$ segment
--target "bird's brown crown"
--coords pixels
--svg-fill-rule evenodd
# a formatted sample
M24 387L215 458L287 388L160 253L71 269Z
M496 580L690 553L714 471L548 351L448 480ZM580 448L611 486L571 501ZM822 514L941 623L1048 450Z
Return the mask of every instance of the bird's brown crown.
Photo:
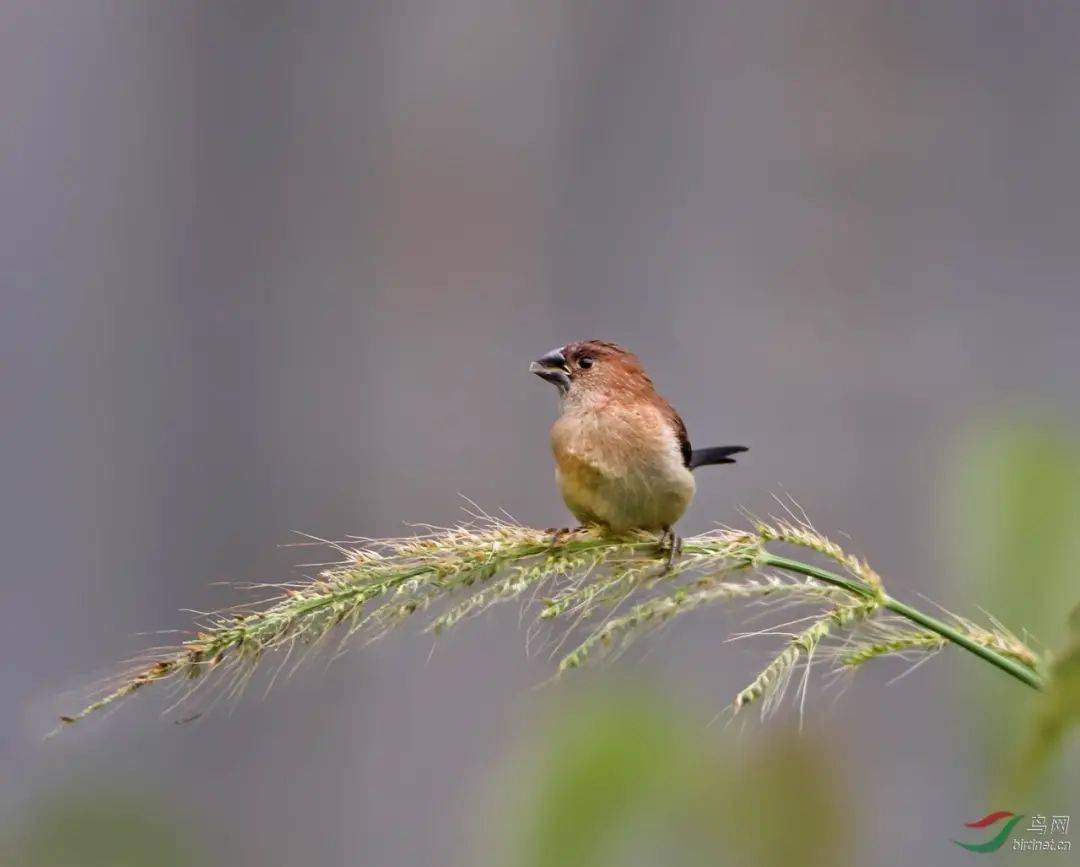
M562 351L570 370L574 389L582 391L605 391L616 389L628 396L650 394L653 390L653 384L636 355L616 343L602 340L589 340L567 344Z

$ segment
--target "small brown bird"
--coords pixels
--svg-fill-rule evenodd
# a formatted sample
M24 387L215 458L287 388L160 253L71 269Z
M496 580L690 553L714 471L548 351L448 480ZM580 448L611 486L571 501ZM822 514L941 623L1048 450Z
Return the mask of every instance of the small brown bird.
M696 487L692 470L705 465L734 463L733 455L748 450L741 445L692 450L683 419L656 390L636 355L609 341L592 340L570 344L552 351L530 364L530 371L555 385L560 392L561 415L551 429L551 442L556 464L556 476L566 506L585 525L596 525L614 532L641 530L662 532L661 542L670 541L672 557L680 543L672 528L690 504Z

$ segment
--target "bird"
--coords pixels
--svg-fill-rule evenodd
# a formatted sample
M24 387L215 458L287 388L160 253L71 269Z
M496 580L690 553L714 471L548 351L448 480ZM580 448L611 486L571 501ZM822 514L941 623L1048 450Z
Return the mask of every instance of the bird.
M546 353L530 364L529 371L558 388L561 412L551 429L551 446L555 462L557 482L565 504L582 525L621 535L634 530L660 533L659 545L668 546L668 566L681 548L681 540L673 528L689 506L697 489L693 471L704 466L735 463L733 456L749 449L739 445L693 449L683 420L670 403L659 394L638 357L620 345L603 339L570 343Z

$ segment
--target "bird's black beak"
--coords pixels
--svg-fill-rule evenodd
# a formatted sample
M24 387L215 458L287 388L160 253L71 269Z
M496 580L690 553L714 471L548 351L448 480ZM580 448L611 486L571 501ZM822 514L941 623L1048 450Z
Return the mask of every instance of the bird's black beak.
M562 393L566 392L570 385L570 372L563 350L559 348L551 351L530 364L529 371L557 386Z

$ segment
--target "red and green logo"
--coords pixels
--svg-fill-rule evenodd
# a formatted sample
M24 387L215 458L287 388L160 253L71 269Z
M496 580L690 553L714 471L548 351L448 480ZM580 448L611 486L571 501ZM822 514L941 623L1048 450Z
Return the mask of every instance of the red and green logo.
M982 843L967 843L956 840L952 841L959 846L969 851L979 853L995 852L1006 842L1016 824L1024 817L1007 811L994 811L976 821L965 823L965 827L975 829L991 828L1004 820L1008 820L997 831L994 836Z

